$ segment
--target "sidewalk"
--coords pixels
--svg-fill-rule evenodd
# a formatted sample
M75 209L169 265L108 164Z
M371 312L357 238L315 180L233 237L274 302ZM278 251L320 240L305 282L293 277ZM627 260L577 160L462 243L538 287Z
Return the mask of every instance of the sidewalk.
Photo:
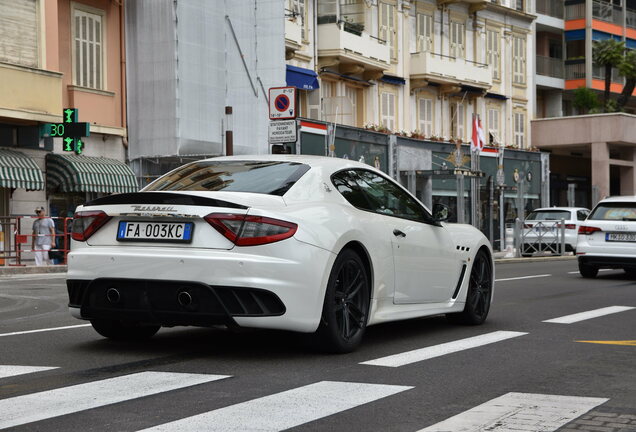
M67 271L67 265L52 265L50 266L8 266L0 267L0 276L5 276L29 274L63 273ZM494 252L495 264L517 263L530 262L559 261L567 261L576 260L576 256L572 255L560 256L542 256L522 258L505 258L506 252Z

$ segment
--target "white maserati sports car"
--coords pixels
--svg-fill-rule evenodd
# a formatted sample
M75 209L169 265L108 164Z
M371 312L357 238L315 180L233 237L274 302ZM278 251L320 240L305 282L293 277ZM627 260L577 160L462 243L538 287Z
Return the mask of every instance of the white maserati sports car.
M470 225L446 224L448 208L439 204L430 211L408 191L385 174L365 164L337 158L282 155L220 157L189 163L160 177L139 192L107 196L78 207L74 217L67 278L70 312L77 318L88 320L99 334L114 339L151 337L162 326L232 326L288 330L315 334L316 340L329 352L349 352L358 346L368 325L445 313L451 322L480 325L488 315L494 288L494 270L491 245L482 233Z

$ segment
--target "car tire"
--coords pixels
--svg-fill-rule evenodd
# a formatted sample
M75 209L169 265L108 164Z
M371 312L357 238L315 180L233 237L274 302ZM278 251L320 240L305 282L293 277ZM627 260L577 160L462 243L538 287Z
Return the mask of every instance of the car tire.
M161 327L157 325L145 325L126 323L120 321L110 320L91 320L91 323L96 332L107 338L117 340L141 340L151 338Z
M483 323L486 319L488 315L492 297L493 279L492 262L488 253L482 248L475 256L471 271L464 309L461 313L446 314L448 321L455 324L472 325L478 325Z
M578 265L579 271L582 277L587 278L594 278L597 276L599 268L579 262Z
M358 254L350 249L344 249L338 256L335 261L330 274L325 295L321 320L319 327L316 333L320 346L324 351L334 353L346 353L355 350L359 345L365 332L368 316L370 296L370 287L369 276L362 260Z

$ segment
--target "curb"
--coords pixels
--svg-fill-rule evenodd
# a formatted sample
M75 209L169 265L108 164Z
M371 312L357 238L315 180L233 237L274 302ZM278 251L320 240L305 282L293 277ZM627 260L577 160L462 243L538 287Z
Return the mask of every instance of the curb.
M0 276L6 276L28 274L36 274L59 273L66 273L67 269L67 265L55 265L51 266L26 266L4 267L0 267Z
M570 261L578 259L576 256L546 256L544 257L537 257L515 258L495 258L495 264L519 263L530 262L528 263L537 262L560 261Z

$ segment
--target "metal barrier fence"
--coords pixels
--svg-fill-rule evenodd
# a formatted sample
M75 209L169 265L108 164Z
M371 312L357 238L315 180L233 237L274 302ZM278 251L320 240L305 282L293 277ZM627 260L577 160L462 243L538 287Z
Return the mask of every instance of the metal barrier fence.
M15 216L13 217L0 217L0 266L26 266L25 262L29 262L33 260L34 252L42 252L46 249L37 249L34 245L33 223L40 217L34 216ZM55 228L55 232L54 236L49 234L45 236L54 237L51 242L54 246L47 252L49 264L66 264L67 255L70 249L70 238L73 218L63 217L47 217L54 221Z
M566 252L565 235L565 230L566 226L564 220L556 221L540 221L529 224L517 219L515 225L515 244L517 252L517 256L531 256L536 253L550 253L554 255L562 255Z

